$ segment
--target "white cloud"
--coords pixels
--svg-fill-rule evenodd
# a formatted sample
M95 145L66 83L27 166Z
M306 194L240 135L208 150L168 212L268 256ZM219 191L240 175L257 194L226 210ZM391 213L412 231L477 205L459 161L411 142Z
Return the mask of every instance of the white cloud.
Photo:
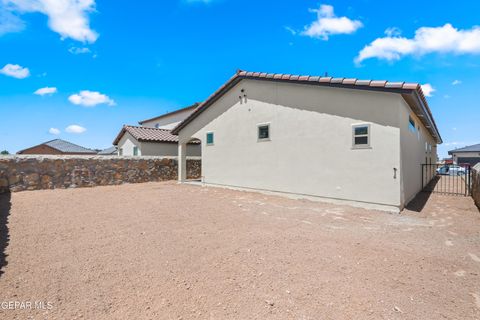
M356 64L368 59L373 58L388 60L398 60L404 56L409 55L421 56L430 53L476 54L480 53L480 26L475 26L470 29L460 30L447 23L443 26L439 27L422 27L416 30L414 38L408 38L393 34L388 35L382 38L378 38L363 48L355 59Z
M29 69L16 64L7 64L1 69L0 70L0 74L3 74L7 76L13 77L18 79L22 79L26 78L30 76L30 72Z
M85 47L80 47L82 48L76 47L72 47L68 49L69 52L76 55L80 54L84 54L91 53L91 50L89 48Z
M25 23L16 15L11 12L4 7L0 7L0 36L4 34L22 31L25 27Z
M60 134L60 130L56 128L50 128L48 132L53 135L58 135Z
M284 27L286 31L287 31L293 35L296 35L297 33L297 31L292 28L288 26L286 26Z
M60 34L62 39L69 38L79 41L92 43L97 40L98 34L90 28L89 13L95 11L95 0L2 0L10 10L22 13L27 12L39 12L48 16L48 24L51 30Z
M462 81L460 80L454 80L452 83L452 85L458 85L462 83Z
M432 97L434 92L437 90L431 86L433 85L426 83L428 84L425 84L421 85L422 89L423 92L426 97Z
M42 96L47 95L51 95L57 92L57 88L55 87L43 87L45 88L41 88L35 91L34 94Z
M390 27L385 30L385 35L387 35L389 37L400 36L401 34L401 30L399 28L395 27Z
M81 126L74 124L65 128L65 131L69 133L78 134L84 133L87 129Z
M330 5L321 5L319 9L310 9L311 12L317 13L317 20L312 23L308 26L307 25L301 35L303 35L315 38L319 38L323 40L328 40L329 36L337 34L351 34L363 26L362 22L358 20L353 20L345 16L341 17L337 17L334 13L334 7Z
M110 98L106 95L98 92L92 91L84 90L76 94L71 95L68 99L72 103L76 105L81 105L87 107L93 107L99 104L106 104L112 106L116 105L115 101Z

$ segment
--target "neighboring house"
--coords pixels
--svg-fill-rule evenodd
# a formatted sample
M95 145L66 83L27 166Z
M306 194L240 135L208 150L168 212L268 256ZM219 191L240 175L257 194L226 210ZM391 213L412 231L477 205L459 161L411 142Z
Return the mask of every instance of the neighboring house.
M160 129L164 129L171 130L190 115L199 104L200 103L196 103L192 105L172 112L170 112L154 118L141 121L138 123L143 127L148 127Z
M64 140L58 139L48 141L38 145L17 152L17 154L33 154L56 155L94 155L98 153L95 150L89 149L72 143Z
M478 163L480 162L480 144L475 144L477 145L473 145L449 151L447 154L452 155L453 161L454 163L461 164L469 164L473 167L474 166Z
M112 146L112 147L107 148L98 152L97 154L100 155L118 155L118 151L116 146Z
M442 140L420 85L416 83L377 81L337 78L258 73L239 71L171 132L179 136L179 181L186 181L186 163L185 156L186 144L192 139L201 140L202 152L202 180L206 184L252 189L337 200L345 200L352 204L399 212L422 188L422 163L436 163L436 147Z
M116 138L113 144L118 147L118 154L125 156L177 156L178 152L178 136L172 135L170 130L146 127L130 126L124 126ZM188 156L201 156L201 149L199 141L193 141L188 144L187 151Z
M140 126L133 126L125 125L117 136L113 144L117 147L119 155L130 156L178 156L178 137L171 134L171 129L177 125L191 114L199 104L197 103L191 106L167 113L157 117L139 122ZM194 141L188 145L188 156L201 156L201 148L198 141Z

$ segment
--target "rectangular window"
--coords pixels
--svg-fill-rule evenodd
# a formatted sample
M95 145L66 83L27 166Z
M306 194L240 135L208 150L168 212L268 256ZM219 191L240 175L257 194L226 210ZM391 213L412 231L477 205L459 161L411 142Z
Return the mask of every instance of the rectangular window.
M269 124L262 124L258 125L258 140L270 140L269 129Z
M123 148L119 148L119 155L122 156L123 154Z
M353 128L353 132L352 143L354 148L362 148L369 147L370 145L370 125L366 124L368 125L354 125Z
M411 116L409 116L409 130L414 133L415 133L416 129L416 125L415 122Z
M134 146L133 149L133 154L134 156L138 156L138 147Z
M214 143L214 133L212 132L208 132L206 135L206 144L209 145L213 145Z

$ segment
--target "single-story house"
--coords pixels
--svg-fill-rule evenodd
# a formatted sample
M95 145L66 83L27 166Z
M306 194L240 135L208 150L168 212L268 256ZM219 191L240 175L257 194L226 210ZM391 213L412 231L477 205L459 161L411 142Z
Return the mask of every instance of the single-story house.
M474 166L478 163L480 162L480 144L474 144L476 145L466 146L466 147L453 150L449 151L448 154L452 156L453 160L454 163L461 164L469 164L473 167Z
M422 190L422 163L437 163L437 146L442 140L420 85L415 83L378 81L312 76L303 76L239 71L182 122L173 129L172 133L178 135L179 147L179 182L186 181L186 146L191 140L201 141L202 167L202 180L204 184L282 193L290 195L345 202L360 206L398 212Z
M94 155L98 153L94 150L80 146L76 144L60 139L54 139L26 149L17 152L17 154L27 154L50 155Z
M102 150L98 152L98 155L106 155L104 156L113 155L118 155L118 151L116 146L113 146Z
M113 143L117 148L119 155L130 156L178 156L178 136L171 134L171 129L177 125L191 114L200 103L196 103L193 105L149 119L145 120L139 122L140 126L135 126L125 125L117 136ZM201 150L199 141L192 141L188 146L187 150L188 156L201 156Z
M118 147L118 154L122 156L177 156L178 152L178 136L171 134L171 130L147 127L131 126L126 125L122 129L114 141L113 144ZM187 151L188 156L201 156L201 149L199 141L193 141L188 144Z

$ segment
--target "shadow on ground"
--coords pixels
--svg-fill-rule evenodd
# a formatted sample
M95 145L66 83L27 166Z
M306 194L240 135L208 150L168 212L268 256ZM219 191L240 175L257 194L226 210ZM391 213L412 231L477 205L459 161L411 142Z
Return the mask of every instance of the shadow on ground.
M418 193L414 199L408 203L409 204L405 207L408 211L409 210L417 212L421 212L425 206L429 199L432 194L432 192L427 191L423 191Z
M4 267L7 265L6 256L5 252L9 242L9 231L7 226L8 218L10 213L11 205L11 193L6 193L4 194L0 194L0 277L2 276Z

